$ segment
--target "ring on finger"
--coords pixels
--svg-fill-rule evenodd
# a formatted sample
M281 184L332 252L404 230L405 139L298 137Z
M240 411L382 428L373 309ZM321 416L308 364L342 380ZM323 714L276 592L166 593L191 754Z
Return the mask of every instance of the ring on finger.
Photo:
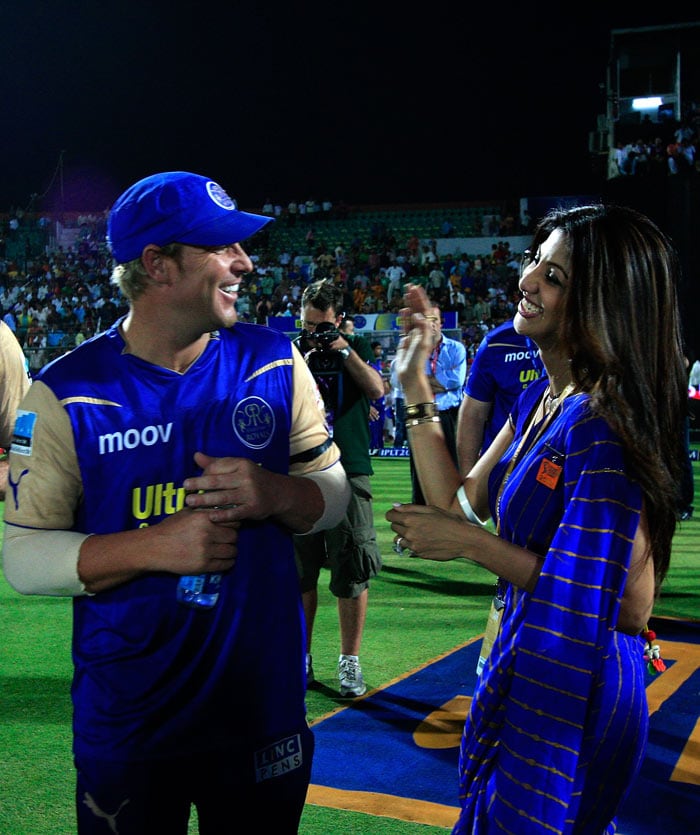
M394 549L396 553L401 554L403 553L404 547L402 543L403 543L403 537L399 536L396 540L394 545Z

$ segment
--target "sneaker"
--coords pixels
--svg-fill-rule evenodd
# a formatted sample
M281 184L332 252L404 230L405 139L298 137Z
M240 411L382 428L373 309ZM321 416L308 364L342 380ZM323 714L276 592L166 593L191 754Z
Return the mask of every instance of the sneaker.
M366 692L367 688L363 678L360 664L357 656L340 655L339 659L338 670L338 675L340 683L340 695L344 697L346 696L357 697L362 695Z
M306 682L307 688L313 683L315 682L315 678L312 663L312 658L311 654L306 653Z

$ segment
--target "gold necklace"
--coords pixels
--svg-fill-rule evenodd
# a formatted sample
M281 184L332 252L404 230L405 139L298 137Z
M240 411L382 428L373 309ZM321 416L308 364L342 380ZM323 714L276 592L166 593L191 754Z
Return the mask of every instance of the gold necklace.
M551 386L548 386L547 392L544 401L544 411L548 414L554 412L559 405L561 401L565 399L574 389L574 385L573 382L567 385L558 395L554 395L551 391Z

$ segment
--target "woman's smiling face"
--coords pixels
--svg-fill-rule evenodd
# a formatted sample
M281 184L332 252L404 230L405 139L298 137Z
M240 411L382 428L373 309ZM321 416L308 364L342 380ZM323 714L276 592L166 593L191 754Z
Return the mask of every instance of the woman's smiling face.
M562 230L556 229L541 244L536 252L526 251L523 255L523 261L519 286L522 296L514 318L514 325L518 333L528 336L542 349L550 349L558 347L560 340L566 300L571 279L570 273L571 265L567 238Z

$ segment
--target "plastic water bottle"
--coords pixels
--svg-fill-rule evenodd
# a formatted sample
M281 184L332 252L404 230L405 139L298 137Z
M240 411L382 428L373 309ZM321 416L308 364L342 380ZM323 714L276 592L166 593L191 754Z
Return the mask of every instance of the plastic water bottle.
M189 607L200 609L212 609L218 601L222 574L218 573L205 573L207 574L181 576L177 586L176 597L177 601ZM213 507L212 509L224 509L236 507L235 503Z
M181 576L177 588L177 601L192 608L209 609L215 606L218 600L222 575L218 573L210 573L206 574Z

